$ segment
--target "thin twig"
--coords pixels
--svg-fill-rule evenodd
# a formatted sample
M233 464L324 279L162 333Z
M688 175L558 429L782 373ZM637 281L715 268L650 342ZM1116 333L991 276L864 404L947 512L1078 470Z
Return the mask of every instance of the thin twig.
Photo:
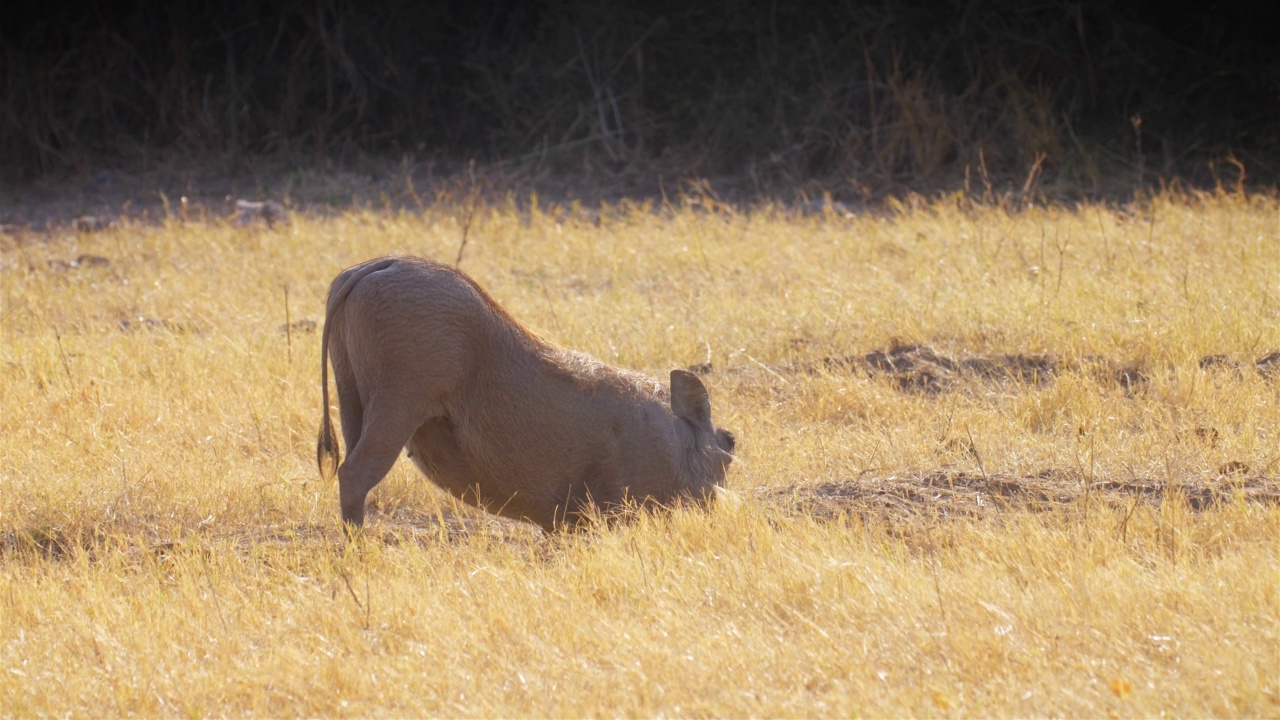
M368 628L367 615L364 604L360 600L354 590L345 569L339 569L339 573L344 582L344 584L348 590L350 595L360 611L365 615L365 622L364 627Z
M53 328L62 365L66 374L70 388L74 388L75 384L70 369L66 354L63 349L60 337L60 333L56 325Z
M553 302L546 284L545 279L539 277L542 293L547 303L548 307L550 313L557 332L561 332L561 325Z
M231 634L222 609L219 594L212 580L208 565L206 554L202 552L200 555L205 577L210 589L210 593L221 625L226 633Z
M406 173L406 182L407 190L410 196L414 201L417 208L420 214L424 212L422 200L414 185L412 175L412 168L410 171Z
M785 384L790 385L791 383L784 377L760 361L748 354L743 355L750 361L754 363L763 369L768 373Z
M282 284L284 295L284 304L286 319L285 327L286 331L287 349L287 356L289 364L292 364L291 324L289 300L289 292L287 283Z
M966 431L969 441L969 450L974 457L982 474L984 481L990 481L982 459L974 441L970 427L966 426Z
M455 262L455 267L459 267L468 241L469 233L479 202L480 195L475 176L475 162L473 158L470 163L470 189L467 200L463 222L462 235Z
M937 567L937 558L931 558L929 565L931 572L937 602L944 631L949 635L949 625L944 601L941 593L940 584Z

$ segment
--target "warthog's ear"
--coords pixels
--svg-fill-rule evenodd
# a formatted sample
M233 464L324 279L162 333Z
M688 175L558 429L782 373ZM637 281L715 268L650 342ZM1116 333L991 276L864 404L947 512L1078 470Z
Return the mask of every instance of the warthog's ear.
M697 376L687 371L678 369L670 371L671 409L678 416L700 425L709 425L711 421L711 409L708 391Z

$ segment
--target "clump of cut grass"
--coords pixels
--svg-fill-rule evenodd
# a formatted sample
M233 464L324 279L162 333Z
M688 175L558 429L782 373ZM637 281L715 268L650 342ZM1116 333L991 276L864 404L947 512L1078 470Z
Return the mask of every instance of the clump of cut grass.
M897 211L861 216L697 207L575 209L434 205L416 214L354 211L324 220L299 215L284 229L202 222L120 223L96 235L53 232L0 248L0 455L0 698L10 714L894 715L1273 715L1280 702L1277 659L1280 392L1271 353L1280 349L1275 198L1165 194L1127 207L994 207L921 200ZM312 461L319 412L318 335L327 283L340 268L391 251L455 260L465 230L462 266L538 333L623 366L651 371L702 364L719 422L738 434L740 454L729 481L741 499L707 514L684 509L578 535L552 536L460 507L402 462L372 495L369 532L349 545L338 527L336 485L319 480ZM107 263L57 264L88 253Z

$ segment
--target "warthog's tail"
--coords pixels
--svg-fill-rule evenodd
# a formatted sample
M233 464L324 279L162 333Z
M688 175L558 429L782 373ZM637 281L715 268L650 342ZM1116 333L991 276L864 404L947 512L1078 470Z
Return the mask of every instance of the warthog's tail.
M337 470L341 457L330 414L330 398L328 388L328 358L330 333L333 317L357 284L370 273L385 269L396 262L396 258L390 257L368 262L345 270L336 277L330 287L321 342L322 418L317 445L317 464L322 477L326 479L333 477Z

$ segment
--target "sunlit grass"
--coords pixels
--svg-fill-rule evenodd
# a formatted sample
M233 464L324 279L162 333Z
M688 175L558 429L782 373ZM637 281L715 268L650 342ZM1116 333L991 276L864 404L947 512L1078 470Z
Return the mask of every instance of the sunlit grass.
M1280 366L1255 363L1280 347L1280 205L1272 197L1164 196L1127 208L980 208L953 201L921 202L859 217L717 207L491 208L468 221L458 207L430 207L420 214L354 211L326 220L298 217L283 230L210 221L123 224L98 235L53 234L0 239L0 710L6 714L580 716L1274 715L1280 712L1280 488ZM459 507L403 462L372 495L369 535L353 546L341 539L335 485L319 480L314 464L322 303L330 278L347 265L395 251L453 261L468 223L462 266L537 333L616 364L655 373L706 362L715 420L738 435L739 458L728 480L741 499L706 514L684 510L578 536L554 537ZM1016 479L1054 473L1087 489L1110 482L1161 483L1162 496L1090 496L1048 509L1017 503L972 518L933 509L879 513L863 504L833 518L775 499L816 486L862 487L936 472ZM962 375L924 390L850 360L912 344L952 358L1047 357L1055 369L1044 381ZM1194 485L1221 493L1221 504L1194 508L1177 490ZM86 254L107 258L107 265L56 266Z

